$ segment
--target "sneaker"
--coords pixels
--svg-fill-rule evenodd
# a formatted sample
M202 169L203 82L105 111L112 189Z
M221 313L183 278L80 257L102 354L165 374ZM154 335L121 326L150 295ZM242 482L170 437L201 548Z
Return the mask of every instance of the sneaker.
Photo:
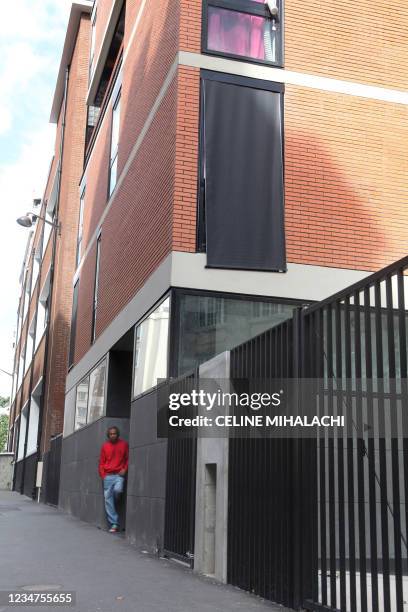
M119 526L117 525L112 525L110 529L109 528L109 533L117 533L119 530Z

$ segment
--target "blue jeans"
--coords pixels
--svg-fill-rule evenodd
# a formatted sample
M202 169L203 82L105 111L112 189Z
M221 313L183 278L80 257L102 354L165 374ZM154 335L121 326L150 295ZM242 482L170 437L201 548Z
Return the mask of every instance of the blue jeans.
M119 518L116 509L115 503L120 494L123 492L124 484L124 477L117 474L109 474L104 477L103 483L105 507L107 518L110 526L114 525L118 525Z

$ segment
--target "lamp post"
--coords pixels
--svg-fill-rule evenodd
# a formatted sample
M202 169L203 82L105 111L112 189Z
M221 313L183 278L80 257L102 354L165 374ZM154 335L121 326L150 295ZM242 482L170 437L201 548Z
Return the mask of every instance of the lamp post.
M26 215L21 216L16 220L18 224L22 226L27 228L31 227L36 223L37 219L39 219L58 230L58 235L61 235L61 223L55 223L48 220L46 218L31 212L27 212Z

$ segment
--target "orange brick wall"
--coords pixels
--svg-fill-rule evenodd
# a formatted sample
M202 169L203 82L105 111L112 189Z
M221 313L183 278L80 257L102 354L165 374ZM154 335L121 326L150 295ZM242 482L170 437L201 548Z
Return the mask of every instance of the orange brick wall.
M371 0L344 0L340 3L336 0L311 0L306 4L301 0L285 0L285 69L399 89L408 89L408 72L404 68L408 62L408 4L403 0L394 0L388 4L378 13Z
M179 89L178 96L177 115L176 160L174 204L173 217L173 250L194 252L196 247L197 190L198 180L199 116L199 94L200 88L199 71L193 68L181 67L178 72Z
M286 227L288 260L292 262L359 269L376 270L406 254L408 238L408 184L406 179L408 171L408 117L406 106L296 87L287 86L285 96L285 173Z

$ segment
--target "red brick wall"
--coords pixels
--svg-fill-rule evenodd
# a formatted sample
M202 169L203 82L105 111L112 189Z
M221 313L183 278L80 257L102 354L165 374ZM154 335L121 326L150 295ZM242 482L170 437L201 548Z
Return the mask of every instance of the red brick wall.
M121 172L138 137L174 60L178 49L178 36L179 16L178 3L173 0L160 0L160 2L147 3L141 16L136 34L130 47L125 47L126 59L123 72L121 107L120 141L118 163L118 172ZM134 24L127 13L127 30L132 30Z
M78 302L75 349L75 356L74 361L75 363L84 355L91 345L91 337L92 315L94 287L96 251L95 242L82 266L79 281Z
M82 250L83 254L94 232L97 227L101 216L106 207L108 196L108 171L110 151L111 127L111 111L107 108L107 113L100 128L96 143L92 152L92 156L87 168L86 179L86 187L84 207L84 220Z
M70 68L68 91L66 121L59 210L59 218L62 228L61 235L57 237L52 309L50 321L50 333L47 381L45 392L46 409L47 413L44 425L42 440L42 449L47 450L50 436L61 433L63 426L63 418L65 395L65 382L67 370L72 302L72 280L75 267L76 247L76 239L78 227L79 205L79 181L82 174L86 120L85 96L87 91L90 23L89 16L83 15L81 20Z
M287 85L285 95L285 194L288 262L374 270L405 254L408 231L405 179L408 161L405 145L408 127L405 106ZM102 228L100 279L98 302L97 335L101 333L132 297L171 249L194 252L196 244L196 219L199 109L199 69L181 67L166 95L123 182L118 187ZM406 65L405 33L407 8L400 2L388 13L388 24L374 27L371 5L365 0L359 5L346 1L347 20L334 2L314 2L306 15L300 0L287 0L285 19L286 68L330 77L399 88L406 87L406 75L401 66ZM118 175L124 167L174 60L177 49L201 52L201 0L185 0L146 4L136 35L131 46L127 46L142 0L129 0L127 4ZM95 230L106 205L111 113L108 109L87 170L84 248ZM95 261L94 246L81 269L75 363L89 350ZM367 45L363 47L361 32L367 33ZM375 56L375 46L382 52Z

